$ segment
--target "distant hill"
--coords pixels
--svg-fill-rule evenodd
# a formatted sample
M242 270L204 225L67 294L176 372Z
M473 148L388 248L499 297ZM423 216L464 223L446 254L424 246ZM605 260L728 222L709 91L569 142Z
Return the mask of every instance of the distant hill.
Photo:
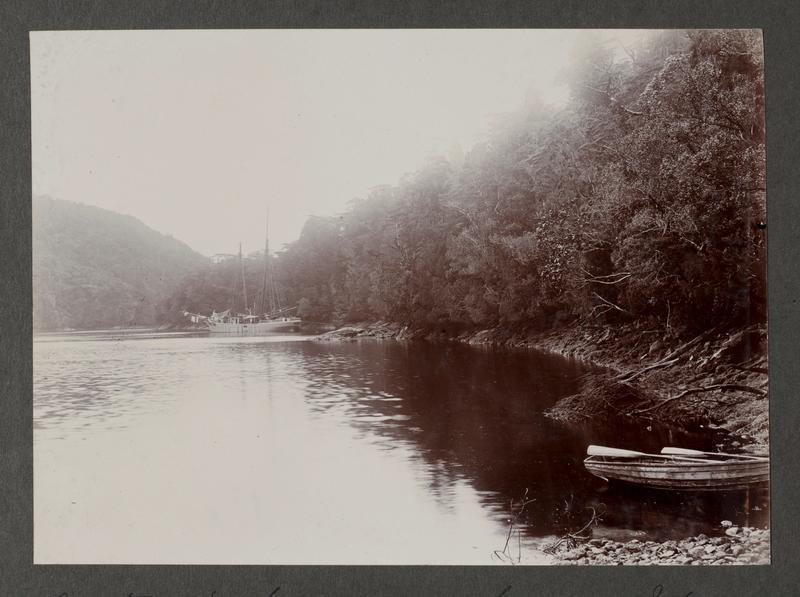
M160 305L175 289L185 275L209 261L180 241L151 229L136 218L95 207L46 197L34 197L32 209L33 287L33 326L36 331L75 329L90 329L134 325L155 325L166 318Z

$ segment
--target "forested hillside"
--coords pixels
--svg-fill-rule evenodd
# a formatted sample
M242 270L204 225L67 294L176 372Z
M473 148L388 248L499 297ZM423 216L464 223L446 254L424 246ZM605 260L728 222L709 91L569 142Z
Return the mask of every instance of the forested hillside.
M95 207L44 197L34 197L32 210L33 280L33 322L35 330L94 329L113 326L152 325L165 318L156 306L170 295L186 273L203 265L207 260L180 241L152 230L137 219Z
M276 257L276 270L288 304L298 304L301 317L318 321L386 320L424 326L511 326L549 327L579 318L601 322L650 319L669 334L681 334L718 324L731 327L765 318L765 266L764 105L761 39L757 33L738 30L654 33L637 49L589 38L575 52L572 71L563 74L572 94L567 107L555 111L533 103L497 119L487 140L470 149L462 159L434 159L393 186L377 188L338 217L309 219L299 239ZM172 313L191 306L198 310L228 307L234 269L217 267L188 280L169 304ZM248 265L252 286L259 284L257 268Z
M573 98L565 109L551 112L533 104L496 122L489 140L469 150L462 164L438 158L393 186L376 189L338 218L309 220L300 239L278 257L284 286L301 308L301 316L321 320L386 320L435 325L449 323L486 326L502 324L551 325L574 318L619 319L652 318L666 328L680 331L717 324L737 324L765 318L765 257L764 116L761 41L757 33L736 31L658 33L637 49L590 40L576 51L574 70L565 74Z

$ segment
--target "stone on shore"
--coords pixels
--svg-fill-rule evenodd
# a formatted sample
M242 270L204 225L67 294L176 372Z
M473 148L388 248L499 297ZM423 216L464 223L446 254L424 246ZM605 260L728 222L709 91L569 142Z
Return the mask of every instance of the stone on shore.
M709 537L703 534L680 540L669 540L660 542L633 540L622 542L597 538L593 538L583 544L555 553L556 558L563 564L620 565L719 565L770 564L770 538L769 529L757 529L745 527L722 526L726 529L724 535Z

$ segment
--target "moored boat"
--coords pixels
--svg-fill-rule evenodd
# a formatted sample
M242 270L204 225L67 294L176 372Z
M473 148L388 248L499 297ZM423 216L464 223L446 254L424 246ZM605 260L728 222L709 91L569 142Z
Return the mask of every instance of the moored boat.
M660 489L691 491L731 491L748 489L756 485L769 483L769 457L704 452L679 448L664 448L660 454L649 454L635 451L592 445L588 447L584 465L589 472L608 481L613 479Z
M220 313L213 312L210 316L205 316L188 312L183 313L194 323L204 323L209 331L213 333L248 335L257 335L265 333L271 333L291 331L295 331L302 320L288 315L293 309L286 309L281 313L266 314L261 316L246 314L231 314L230 309Z
M241 307L245 312L233 313L231 308L221 312L214 311L208 316L184 311L183 316L190 318L191 323L204 323L210 333L245 335L256 335L290 331L295 331L303 320L290 314L298 307L283 307L273 274L269 246L269 223L267 217L267 233L264 251L264 276L259 302L260 314L254 314L256 307L255 301L250 307L247 296L247 288L242 248L240 243L238 256L241 269Z

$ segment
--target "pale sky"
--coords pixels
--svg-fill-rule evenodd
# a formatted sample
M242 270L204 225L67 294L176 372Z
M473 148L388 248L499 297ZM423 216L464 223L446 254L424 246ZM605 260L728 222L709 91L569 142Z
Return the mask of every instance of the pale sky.
M557 107L565 102L568 91L556 82L580 30L208 30L202 31L135 31L37 32L31 33L33 193L94 205L135 216L158 231L173 235L204 255L235 252L241 240L246 253L263 248L266 209L269 204L272 250L296 239L309 214L329 215L343 211L351 199L365 196L372 186L396 183L403 174L418 169L430 153L446 153L456 142L466 151L485 133L492 115L517 109L529 94ZM630 40L636 31L614 32Z

